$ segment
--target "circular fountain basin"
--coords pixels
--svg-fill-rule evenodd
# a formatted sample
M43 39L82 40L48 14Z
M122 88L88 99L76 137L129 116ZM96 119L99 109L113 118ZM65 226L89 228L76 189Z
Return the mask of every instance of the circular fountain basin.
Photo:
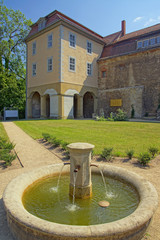
M103 165L98 165L103 171L104 175L127 183L135 188L139 196L140 201L136 210L128 216L116 221L108 223L94 225L84 226L69 225L46 221L35 216L26 211L22 202L22 198L25 190L35 182L42 178L53 175L58 175L61 169L63 164L56 164L37 169L28 173L25 173L12 180L6 188L3 195L3 200L7 216L8 225L12 233L16 240L59 240L63 239L68 240L75 240L82 239L86 240L90 239L95 240L105 240L129 240L140 240L143 236L149 224L158 205L158 196L156 191L152 184L136 174L118 167ZM69 173L69 166L65 166L64 171L65 173ZM98 173L99 169L94 169L92 172Z

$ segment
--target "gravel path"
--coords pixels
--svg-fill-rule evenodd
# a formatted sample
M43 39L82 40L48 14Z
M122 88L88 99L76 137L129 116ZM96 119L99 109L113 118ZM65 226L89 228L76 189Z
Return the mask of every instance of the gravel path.
M3 122L6 131L11 141L16 144L15 149L24 167L22 168L20 165L14 169L14 166L10 169L4 171L0 171L0 240L13 240L13 239L7 226L6 215L3 206L2 199L2 195L5 188L8 183L15 177L24 172L32 170L34 168L55 163L62 162L54 153L56 151L50 151L44 147L44 145L39 143L31 138L12 122ZM133 162L122 159L116 159L111 163L105 163L107 164L111 164L122 167L135 172L148 180L155 186L160 197L160 154L156 159L152 160L148 168L143 168ZM159 206L154 217L149 230L146 236L143 240L160 240L160 206Z
M41 145L36 141L34 140L12 122L3 122L4 127L9 137L10 141L16 144L15 149L24 167L19 166L19 167L20 168L2 172L0 174L0 240L13 240L13 239L7 226L6 215L3 206L2 199L2 195L5 188L8 183L15 177L19 175L24 172L31 170L34 168L55 163L61 162L61 160L56 156Z

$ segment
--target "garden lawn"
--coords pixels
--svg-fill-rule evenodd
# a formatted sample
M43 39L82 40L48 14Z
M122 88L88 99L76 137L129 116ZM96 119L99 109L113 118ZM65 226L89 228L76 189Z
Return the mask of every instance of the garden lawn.
M4 128L2 123L0 123L0 138L5 138L3 139L9 140L8 136Z
M113 152L115 156L126 156L126 151L132 149L135 151L134 157L139 155L139 153L147 151L150 146L156 146L160 151L160 123L129 122L113 122L105 121L103 122L91 120L34 120L30 121L16 121L15 124L24 130L28 134L35 139L38 139L42 138L42 133L48 133L53 136L69 143L78 142L87 142L95 145L94 154L101 154L102 150L106 147L113 147Z

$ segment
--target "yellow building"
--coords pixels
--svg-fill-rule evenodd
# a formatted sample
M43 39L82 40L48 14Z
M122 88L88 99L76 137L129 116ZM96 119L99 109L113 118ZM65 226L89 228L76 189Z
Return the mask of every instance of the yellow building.
M25 40L27 47L27 118L80 118L84 117L89 118L97 111L98 77L98 65L97 60L101 55L105 43L102 36L101 36L61 13L56 10L45 17L40 19L31 26L31 31Z

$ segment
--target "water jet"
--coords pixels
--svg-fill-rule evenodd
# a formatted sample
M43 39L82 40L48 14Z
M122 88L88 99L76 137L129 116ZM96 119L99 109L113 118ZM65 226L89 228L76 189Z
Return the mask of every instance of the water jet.
M119 239L124 240L130 239L131 240L141 240L147 228L150 223L158 204L158 198L157 193L153 185L136 174L121 168L108 165L99 164L96 168L93 167L91 172L91 151L94 146L90 144L82 143L75 143L68 146L70 153L70 165L66 163L62 173L70 175L70 181L68 195L72 196L74 185L75 187L75 196L77 202L91 201L94 196L94 181L92 185L92 179L91 175L100 175L99 170L103 171L104 178L108 177L119 182L126 184L132 187L137 194L139 199L138 205L132 213L120 219L110 222L98 223L86 226L73 223L73 225L56 223L56 221L52 222L42 219L28 212L23 205L23 197L25 192L37 182L39 185L39 181L49 178L52 176L57 176L57 180L61 170L64 165L62 164L58 164L42 167L28 173L25 173L12 180L6 188L3 196L3 200L7 216L8 225L14 237L18 240L59 240L63 239L68 240L77 239L86 240L90 239L117 240ZM99 206L100 210L97 211L109 211L112 206L112 200L109 206L103 209ZM76 175L76 180L75 182L74 175ZM103 184L100 188L104 188ZM95 182L99 182L96 179ZM98 202L96 202L96 203L98 207Z

